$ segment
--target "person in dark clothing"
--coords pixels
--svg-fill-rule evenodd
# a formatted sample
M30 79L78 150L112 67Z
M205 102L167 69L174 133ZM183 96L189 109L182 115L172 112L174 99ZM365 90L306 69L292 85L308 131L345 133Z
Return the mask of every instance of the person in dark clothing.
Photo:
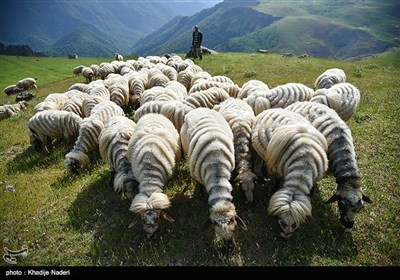
M194 30L192 36L192 46L194 51L195 57L193 58L195 58L199 57L201 61L202 60L202 56L201 45L203 36L199 29L197 25L194 28Z

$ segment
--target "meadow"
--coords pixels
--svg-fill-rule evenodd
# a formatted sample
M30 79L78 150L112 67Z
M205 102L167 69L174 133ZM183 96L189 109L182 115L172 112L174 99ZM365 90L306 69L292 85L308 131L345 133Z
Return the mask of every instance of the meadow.
M248 231L237 229L235 233L237 246L232 254L225 254L220 238L215 237L214 232L200 230L208 217L207 197L198 195L196 182L191 177L186 159L180 162L165 191L173 205L166 211L176 222L162 221L160 228L151 240L147 238L136 214L129 212L130 200L115 194L108 186L110 175L109 167L99 161L93 164L89 170L74 178L65 173L64 158L69 149L59 144L51 154L36 153L29 143L27 121L33 114L33 107L50 93L64 92L75 82L84 82L84 77L72 75L72 69L79 64L88 65L112 60L112 58L81 58L74 60L63 58L41 58L0 56L0 89L27 77L37 77L38 88L33 91L36 95L24 112L0 122L0 247L16 250L26 245L29 251L27 257L18 259L18 265L27 266L396 266L400 265L400 111L400 50L393 50L387 53L356 61L339 61L314 58L281 57L277 54L243 53L223 53L213 56L208 55L195 63L213 75L227 75L239 86L251 79L258 79L268 84L270 88L289 82L297 82L312 87L316 78L327 69L336 67L345 70L347 81L358 87L361 93L361 101L356 113L348 123L353 135L363 190L373 201L358 214L354 228L348 233L340 226L337 204L323 204L336 190L335 180L329 173L316 185L312 199L314 220L304 225L288 240L281 240L276 219L267 215L267 206L273 187L270 179L258 180L252 204L244 204L245 198L239 186L234 186L233 195L238 213L247 225ZM0 104L15 101L15 96L6 96L3 92L0 96ZM10 266L1 259L0 266ZM132 221L138 221L133 227L128 227Z

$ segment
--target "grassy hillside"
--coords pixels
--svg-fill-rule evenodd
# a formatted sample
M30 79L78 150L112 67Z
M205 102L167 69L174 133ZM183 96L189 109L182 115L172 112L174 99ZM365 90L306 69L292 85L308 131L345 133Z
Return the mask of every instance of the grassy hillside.
M0 122L0 246L18 250L25 244L29 249L28 257L18 260L18 265L120 266L186 265L235 266L361 266L369 265L400 266L400 164L399 160L400 152L400 52L397 51L355 62L336 61L313 58L308 59L286 58L273 54L225 53L215 56L206 56L197 64L213 75L226 75L240 86L250 79L262 80L271 87L290 82L300 82L312 87L316 77L328 68L337 67L345 71L349 82L361 90L361 102L356 114L348 123L353 135L364 191L374 202L358 214L355 226L351 232L344 232L339 223L338 206L323 204L334 192L336 185L332 176L328 175L317 184L312 200L314 221L306 224L286 242L279 237L277 221L266 214L272 187L270 180L259 180L254 194L255 200L252 205L244 204L244 194L235 185L233 195L238 213L248 225L248 231L236 230L237 249L232 255L224 255L221 242L212 231L201 232L201 228L208 216L207 199L195 193L196 184L191 178L186 160L180 163L173 178L168 184L166 192L172 199L172 205L168 212L175 220L174 224L164 220L153 239L147 239L136 215L128 211L130 204L128 200L115 194L108 186L110 175L108 166L100 163L94 164L90 170L75 178L68 177L64 167L64 156L69 150L59 145L51 154L35 153L29 143L27 121L33 114L33 106L51 92L65 92L71 84L84 80L71 74L75 64L89 64L112 59L83 58L75 61L65 59L0 57L0 88L27 76L38 77L37 97L29 103L29 108L20 114ZM0 104L15 97L1 94ZM15 192L6 190L8 185L15 186ZM127 227L134 219L138 222L131 228ZM1 260L1 266L9 265Z

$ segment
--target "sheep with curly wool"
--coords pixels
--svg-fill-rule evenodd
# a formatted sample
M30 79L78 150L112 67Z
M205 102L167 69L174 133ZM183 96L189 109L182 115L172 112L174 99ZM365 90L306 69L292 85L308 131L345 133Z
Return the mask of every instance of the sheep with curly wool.
M209 226L213 225L215 231L224 241L229 246L234 246L234 231L238 223L242 228L246 228L245 224L239 217L236 212L235 206L232 201L232 187L230 181L231 174L235 166L234 151L233 134L228 123L221 114L211 109L205 108L197 108L187 113L182 127L180 132L183 151L188 158L191 176L205 188L208 194L209 214L209 218L205 226Z
M138 183L133 175L130 163L126 157L129 141L135 129L136 123L125 116L112 116L102 130L99 136L99 149L100 155L104 162L108 163L111 168L111 179L110 183L113 187L115 192L119 193L123 192L125 196L132 200L134 191L137 189Z
M46 110L37 113L29 119L28 123L30 143L34 148L38 152L44 149L48 153L50 153L52 149L52 140L63 139L68 146L74 143L78 136L81 122L82 122L82 118L78 115L72 112L55 110Z
M230 98L229 94L224 90L220 88L214 87L212 87L205 90L198 91L191 94L183 100L183 103L193 108L205 107L211 109L216 105L220 103L229 98Z
M48 95L47 95L44 101L37 103L34 107L34 111L35 113L46 110L63 110L64 107L66 103L69 99L68 95L64 93L52 93Z
M64 105L63 110L64 111L72 112L79 116L83 118L84 117L83 106L82 107L83 101L84 99L88 98L88 94L83 92L78 91L68 99Z
M324 88L328 89L329 88L336 84L346 82L346 76L345 72L341 69L337 68L331 68L322 73L321 75L317 77L316 81L314 83L314 88L315 90L319 89Z
M251 92L258 91L268 91L269 89L268 85L263 82L259 80L250 80L248 81L242 85L242 87L237 95L237 98L242 99L246 98L247 97L253 93Z
M65 156L65 165L68 172L75 175L90 164L88 153L98 148L98 140L99 134L111 117L116 116L124 116L124 112L121 107L120 107L111 101L104 101L94 106L89 117L85 118L81 123L79 131L79 135L72 150Z
M168 118L174 125L177 130L180 131L182 125L186 114L193 109L179 101L173 100L165 101L157 100L147 102L141 106L136 110L133 118L136 123L139 119L146 114L155 113L161 114Z
M19 101L18 103L12 104L7 104L0 106L0 120L5 119L14 115L23 110L27 108L27 102L23 100L24 101Z
M328 89L317 89L313 97L310 101L321 103L326 105L331 108L335 110L338 114L344 121L348 121L355 113L359 104L360 100L360 92L357 87L349 83L339 83L334 85Z
M279 109L269 109L258 115L252 129L252 140L253 146L258 154L266 163L269 174L275 176L278 180L282 180L282 184L279 189L274 193L270 199L268 207L268 214L274 216L278 216L278 222L282 231L280 236L287 238L306 221L307 217L311 217L312 213L312 208L309 196L312 189L317 180L321 179L327 170L328 165L328 161L326 153L327 147L327 143L325 137L315 128L305 118L298 114L287 110L278 108Z
M178 131L176 130L171 121L164 116L159 114L147 114L138 121L128 145L127 157L131 164L133 174L139 183L138 188L139 192L132 201L130 211L140 214L142 219L144 229L148 236L152 236L159 226L159 220L160 216L168 220L174 221L165 213L164 209L168 208L171 204L169 198L163 192L168 180L170 179L174 171L176 164L181 158L181 145Z
M257 176L253 173L251 135L252 125L255 119L254 113L251 107L247 103L242 100L234 98L229 98L218 105L214 106L214 110L218 111L223 116L230 126L234 136L235 166L236 176L235 181L239 183L247 198L247 203L253 202L253 192Z
M337 187L337 191L326 203L338 202L340 214L340 223L347 228L352 228L354 224L356 214L364 207L364 202L372 203L371 199L362 192L359 170L357 165L356 156L351 130L335 111L322 104L311 102L299 102L285 108L286 109L300 114L310 121L310 123L322 133L327 140L328 147L327 154L329 161L329 167L336 179Z

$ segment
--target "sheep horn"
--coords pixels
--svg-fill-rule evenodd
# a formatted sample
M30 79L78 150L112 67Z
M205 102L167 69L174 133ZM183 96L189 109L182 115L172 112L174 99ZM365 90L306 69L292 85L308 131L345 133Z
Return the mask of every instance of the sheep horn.
M248 229L246 225L242 219L237 215L234 217L237 219L237 223L243 230L247 230Z
M163 218L171 222L172 222L176 221L171 217L164 211L161 210L160 214L162 218Z
M362 200L368 203L372 204L373 203L371 199L367 196L363 194L362 195Z

